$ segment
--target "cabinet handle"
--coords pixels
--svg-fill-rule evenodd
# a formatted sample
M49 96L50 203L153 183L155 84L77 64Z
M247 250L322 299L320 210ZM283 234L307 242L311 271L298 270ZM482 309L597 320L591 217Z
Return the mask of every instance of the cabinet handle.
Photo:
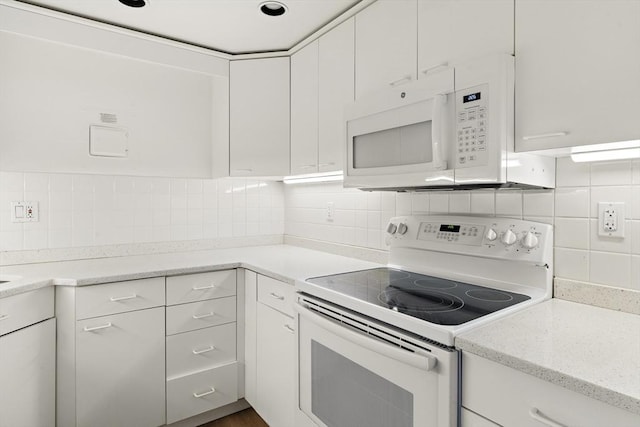
M401 78L397 80L390 82L389 83L390 86L396 86L401 84L412 80L412 76L410 75L406 75Z
M545 416L536 408L532 408L529 413L531 417L532 418L537 421L541 423L550 427L567 427L563 424L561 424L554 421Z
M215 346L211 345L210 346L204 349L198 350L192 350L193 355L197 355L209 352L215 350Z
M193 319L200 319L210 317L215 315L215 313L213 311L205 314L195 315L194 313L193 317L192 315Z
M334 166L335 164L335 162L331 162L327 163L321 163L320 162L319 167L331 166Z
M1 315L0 316L0 321L5 320L11 316L8 314L3 314Z
M200 393L194 392L193 395L194 397L199 398L215 393L216 391L214 387L209 387L211 388L207 391Z
M277 294L273 292L271 292L270 295L273 298L280 300L284 300L285 297L281 295Z
M89 332L99 330L108 328L112 327L112 323L111 322L107 322L109 323L100 326L90 327L85 326L83 329L85 332Z
M551 133L532 135L522 137L523 140L528 141L528 140L543 139L547 138L556 137L566 136L570 133L567 131L563 131L559 132Z
M291 333L295 333L295 329L290 326L291 325L286 324L282 326Z
M448 67L448 62L445 62L441 63L425 69L420 72L423 74L427 74L434 71L439 70L442 68L444 68Z
M115 302L126 300L133 299L138 297L137 294L133 294L131 295L120 297L112 297L111 296L110 301Z
M316 164L311 164L307 165L302 165L298 167L301 169L306 169L315 168L316 166Z
M238 172L251 172L254 170L252 169L236 169L233 171Z
M213 283L212 285L196 287L192 287L192 290L196 291L203 290L212 289L216 287L215 283L214 285Z

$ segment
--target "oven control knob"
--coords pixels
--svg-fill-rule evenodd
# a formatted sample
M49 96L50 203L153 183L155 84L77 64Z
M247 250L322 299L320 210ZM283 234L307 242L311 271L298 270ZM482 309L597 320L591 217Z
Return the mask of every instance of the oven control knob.
M408 228L407 225L403 223L399 223L397 227L397 233L401 234L399 235L403 235L407 232Z
M531 232L527 232L521 241L522 246L527 249L531 249L535 248L538 244L538 238Z
M497 235L496 231L492 228L488 228L490 229L486 232L485 237L487 240L492 241L496 240L497 236Z
M517 237L515 233L510 229L508 229L508 230L504 232L501 239L502 243L503 243L508 246L513 244L517 241Z
M394 223L389 223L386 230L388 234L395 234L398 228Z

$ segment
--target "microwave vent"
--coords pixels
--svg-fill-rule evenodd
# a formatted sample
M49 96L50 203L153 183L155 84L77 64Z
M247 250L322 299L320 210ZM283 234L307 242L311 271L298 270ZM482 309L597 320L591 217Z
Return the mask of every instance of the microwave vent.
M100 121L103 123L111 124L115 124L118 122L117 117L117 115L112 113L100 113Z

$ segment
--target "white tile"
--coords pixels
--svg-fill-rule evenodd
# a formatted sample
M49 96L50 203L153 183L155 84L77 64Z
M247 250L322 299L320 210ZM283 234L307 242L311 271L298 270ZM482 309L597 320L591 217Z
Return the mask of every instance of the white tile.
M249 236L255 236L260 235L260 223L258 222L247 222L246 227L246 235Z
M369 211L375 210L379 211L382 209L381 194L380 192L368 192L367 195L367 210L371 210Z
M185 194L175 194L177 195L172 194L171 197L171 209L173 210L188 209L188 204L187 195Z
M633 186L631 189L631 210L629 215L633 219L640 219L640 186Z
M152 194L154 189L153 184L153 178L147 177L135 177L133 180L133 192L140 195L145 194ZM144 241L149 241L148 239Z
M632 186L600 186L600 187L591 187L590 204L590 216L593 218L597 218L598 214L598 202L621 202L625 203L625 218L630 219L633 211L632 196Z
M631 279L630 288L635 290L640 291L640 256L635 255L631 257Z
M371 230L371 229L380 230L381 228L381 212L377 211L369 211L367 215L367 228Z
M23 223L11 222L11 211L8 204L0 212L0 231L7 232L23 232L24 228Z
M151 216L151 221L154 228L159 227L165 227L171 225L171 211L168 209L154 209Z
M50 229L49 231L48 242L49 248L67 248L72 246L72 231L70 227L65 229Z
M232 227L232 236L235 237L241 237L246 236L246 222L233 222Z
M66 210L51 210L49 214L49 229L55 230L64 229L71 229L72 225L71 217L72 213L71 209Z
M550 190L539 191L529 190L523 192L523 215L526 216L551 217L554 215L554 192Z
M619 287L629 287L631 282L631 255L606 252L590 251L590 265L589 282L596 283Z
M131 211L136 204L136 200L137 196L132 193L125 194L121 193L115 193L115 208L118 210L124 210Z
M187 180L187 193L190 194L201 194L203 191L203 180L199 179L191 179Z
M113 176L101 175L97 175L93 177L94 192L97 194L111 194L115 192L115 179Z
M188 194L187 197L187 206L189 210L194 209L203 209L203 197L202 193L194 193L192 194Z
M365 247L367 246L368 232L366 228L356 228L355 231L355 243L354 243L356 246Z
M200 224L188 225L187 228L187 240L199 240L203 238L203 226L200 222Z
M631 250L632 254L640 254L640 220L634 220L630 222L630 228L625 231L630 234L631 244Z
M355 227L358 228L362 228L366 229L367 227L367 217L368 213L367 211L363 211L357 210L359 211L354 211L355 219Z
M410 215L412 212L412 193L398 193L396 197L396 215Z
M445 192L434 192L430 194L430 213L448 213L449 209L449 194Z
M590 226L588 218L556 218L554 230L555 236L555 248L559 247L589 250L589 244Z
M590 168L589 163L576 163L572 161L570 157L565 157L561 158L558 158L556 164L556 187L563 187L588 186L590 185Z
M471 191L471 213L476 214L490 215L494 215L496 210L496 203L495 194L496 194L494 190L481 190L477 191Z
M367 234L367 247L377 249L381 247L381 235L378 229L368 229Z
M49 174L49 192L70 192L73 190L72 179L73 176L68 174Z
M554 217L549 217L529 216L524 216L523 219L527 221L539 222L540 223L552 225L554 224Z
M172 178L170 181L170 189L172 197L175 195L186 195L187 193L187 180L182 178Z
M25 174L17 172L0 172L0 192L24 192L25 184Z
M232 220L234 223L241 222L246 222L246 209L244 208L236 208L232 209Z
M171 226L186 226L188 223L188 209L171 209ZM172 235L173 237L173 230Z
M626 234L625 238L601 236L598 235L598 219L590 219L590 249L593 251L610 252L630 254L631 250L631 244L632 238L630 228L631 230L631 221L625 221L625 228Z
M213 222L215 223L204 223L203 226L203 238L206 239L213 239L218 237L218 226L217 222Z
M187 225L174 225L172 224L170 228L171 232L171 241L180 241L187 240Z
M518 218L522 217L522 190L500 190L495 192L495 205L496 215L507 216Z
M154 193L152 197L153 205L153 209L154 211L159 210L169 210L171 207L171 196L167 194L156 194Z
M138 243L153 242L153 227L135 227L134 229L133 242Z
M590 192L588 187L568 187L566 188L560 188L555 190L555 217L562 217L588 218L590 213L589 208L589 202Z
M246 218L247 222L260 222L260 210L257 208L248 208L246 211Z
M595 162L591 164L591 186L599 186L603 185L607 186L616 185L628 185L632 183L632 162L629 160L622 160L624 161L604 162Z
M564 248L555 248L555 259L554 274L556 277L569 279L586 281L589 280L589 252L590 251Z
M64 211L72 209L72 192L51 191L49 194L49 206L50 210L55 211Z
M449 194L449 212L454 214L459 213L469 213L471 209L471 196L469 192L463 191L454 191Z
M122 194L132 194L134 191L134 178L127 176L116 176L115 179L115 192Z
M429 193L417 192L407 194L411 194L411 207L410 212L413 214L427 214L429 211L430 200Z
M153 191L154 195L167 195L171 194L171 180L168 178L153 178ZM163 237L166 233L162 233Z
M249 209L256 209L260 207L260 195L255 193L253 194L247 194L246 201L246 207Z
M91 175L72 175L72 191L75 193L81 192L82 193L92 193L94 190L94 177Z
M217 193L217 180L213 179L207 179L203 181L203 193Z
M22 230L18 231L0 231L0 251L6 251L23 250L23 240L24 236Z
M632 163L632 184L636 185L640 184L640 160L634 160Z
M24 188L25 192L49 192L49 175L44 173L25 173L24 178Z
M189 209L187 215L187 222L189 226L201 225L203 222L203 210L201 209Z
M154 226L153 229L153 240L157 242L166 242L171 240L171 227L167 225L168 226Z
M386 192L382 193L382 211L393 211L395 216L396 196L397 193L393 192ZM349 197L352 201L353 199L349 193Z
M24 250L32 250L43 249L48 248L48 229L42 230L25 230L24 235Z

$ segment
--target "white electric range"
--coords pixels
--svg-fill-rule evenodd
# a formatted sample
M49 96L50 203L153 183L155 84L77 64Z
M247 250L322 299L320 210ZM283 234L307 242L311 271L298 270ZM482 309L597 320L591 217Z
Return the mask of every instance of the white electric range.
M390 264L385 267L306 279L296 283L297 297L300 388L297 425L335 426L358 425L377 427L456 426L459 422L459 355L454 346L455 335L552 297L553 234L551 225L507 218L464 216L403 216L392 219L387 228L387 237L390 247Z

